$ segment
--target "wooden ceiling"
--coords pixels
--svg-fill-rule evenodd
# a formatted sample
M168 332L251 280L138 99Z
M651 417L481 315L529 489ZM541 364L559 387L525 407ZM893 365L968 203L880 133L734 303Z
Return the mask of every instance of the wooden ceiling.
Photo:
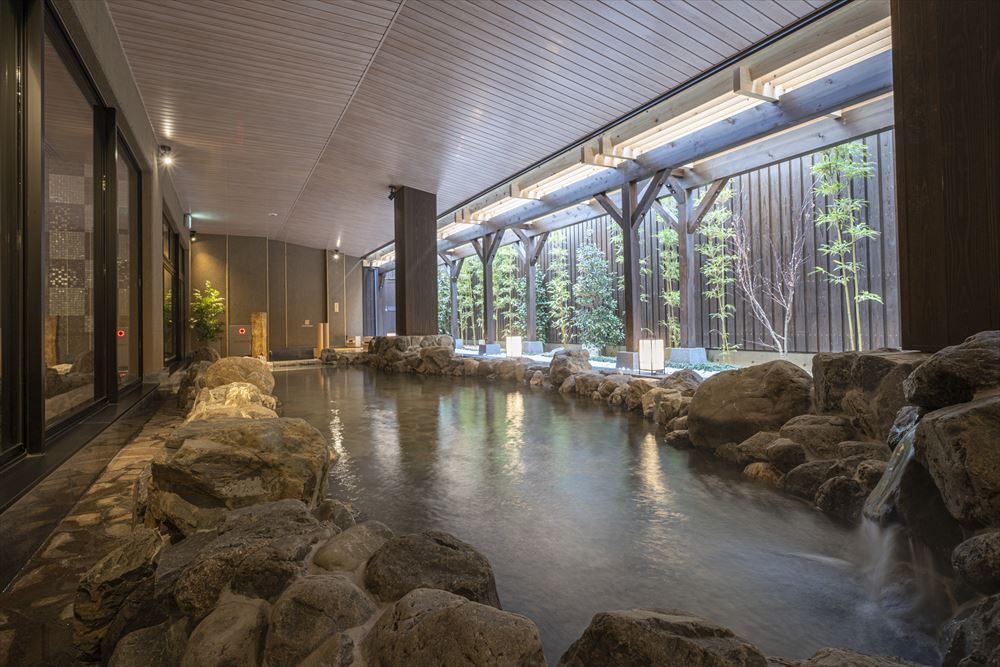
M198 231L266 236L313 247L335 247L357 256L393 239L392 206L386 196L390 183L438 193L438 211L445 211L724 60L825 4L828 0L334 0L106 0L158 137L172 147L177 161L172 176L184 204L196 217Z

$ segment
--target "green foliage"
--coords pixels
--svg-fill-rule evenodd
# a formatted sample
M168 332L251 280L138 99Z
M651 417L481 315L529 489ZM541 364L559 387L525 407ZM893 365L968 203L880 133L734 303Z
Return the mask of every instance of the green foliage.
M459 276L457 287L458 312L459 316L459 333L464 340L473 343L479 340L483 327L482 264L477 256L469 256L465 260Z
M571 341L573 322L573 313L568 264L568 251L563 245L564 233L560 231L550 235L549 243L550 251L550 260L545 287L547 305L550 326L556 330L559 343L566 344Z
M608 259L593 240L592 234L588 233L577 249L577 278L574 288L576 307L573 316L573 323L578 333L581 344L590 349L600 349L608 345L620 345L624 340L624 329L623 324L617 313L617 306L614 295L615 275L609 270Z
M837 146L823 153L819 161L813 165L812 172L816 179L813 190L815 195L829 200L824 210L815 215L815 224L833 234L833 239L819 247L819 251L828 258L828 267L815 267L814 273L819 273L831 284L839 286L843 292L849 333L848 342L851 350L863 350L861 315L861 303L868 301L882 302L881 296L861 288L862 263L858 261L859 243L877 238L878 234L860 217L867 205L867 201L852 196L851 183L854 178L869 178L875 170L867 158L867 148L863 142L857 141Z
M218 290L212 287L210 281L206 281L203 291L195 287L190 307L191 311L190 326L198 341L206 343L220 339L224 331L225 325L221 318L225 310L225 301L221 296ZM163 307L167 308L166 303L169 298L169 291Z
M497 250L493 265L494 315L496 321L497 338L501 340L510 335L524 335L526 326L526 282L520 274L518 263L518 255L514 245L506 245Z
M666 221L662 221L666 225L656 234L659 250L659 265L661 276L663 281L661 295L665 308L665 319L660 321L660 325L666 329L668 337L666 343L667 348L676 347L680 342L680 275L679 244L678 231ZM671 198L663 205L676 216L676 202ZM656 218L661 219L658 213Z
M449 270L446 264L438 264L437 277L438 319L438 334L450 334L451 307Z
M704 240L694 248L703 257L701 271L705 279L707 289L703 293L713 307L710 317L717 322L716 330L720 337L720 346L723 360L728 361L730 353L739 347L730 342L727 326L728 318L734 315L736 310L734 305L727 302L727 287L735 282L733 271L735 255L729 251L734 235L734 230L731 223L732 215L729 205L732 195L732 189L728 186L721 191L712 209L705 215L699 230Z

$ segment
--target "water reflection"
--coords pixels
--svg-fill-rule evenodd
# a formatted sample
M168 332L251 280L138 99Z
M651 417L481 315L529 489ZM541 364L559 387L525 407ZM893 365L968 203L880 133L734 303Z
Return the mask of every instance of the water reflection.
M634 607L684 608L734 629L772 655L806 657L822 646L849 647L872 653L894 654L928 663L936 661L935 640L910 605L898 603L907 593L872 596L863 558L863 534L837 526L802 503L747 481L701 452L682 452L664 445L642 416L602 408L589 401L470 379L378 375L361 368L322 368L279 373L277 390L287 416L301 416L339 440L343 455L331 472L331 492L402 533L433 528L450 531L479 548L493 562L504 608L527 615L538 623L549 660L554 663L598 611Z

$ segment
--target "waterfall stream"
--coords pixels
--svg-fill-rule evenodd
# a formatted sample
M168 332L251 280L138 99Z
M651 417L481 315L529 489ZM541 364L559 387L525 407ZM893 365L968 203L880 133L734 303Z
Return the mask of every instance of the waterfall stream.
M898 488L907 465L915 455L914 445L916 430L923 411L913 406L906 406L899 411L889 435L888 444L893 450L885 472L865 502L863 513L866 518L881 523L890 509L890 502L894 493Z

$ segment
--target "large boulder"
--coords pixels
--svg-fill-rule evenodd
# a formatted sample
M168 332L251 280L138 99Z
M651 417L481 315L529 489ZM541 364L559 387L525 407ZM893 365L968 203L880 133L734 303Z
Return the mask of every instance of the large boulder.
M818 460L806 462L795 467L786 473L782 481L782 486L786 492L800 497L810 501L814 500L821 485L829 479L841 475L850 476L854 471L847 466L835 460Z
M766 452L767 448L779 438L778 433L771 431L763 431L754 434L740 443L727 443L715 449L715 453L718 458L742 468L754 462L764 462L769 460Z
M454 357L454 352L452 346L443 346L435 345L422 347L419 350L420 362L420 372L430 374L440 374L449 368Z
M101 643L118 616L120 611L136 590L152 580L159 554L165 544L164 538L156 531L140 526L122 541L120 545L90 568L80 579L73 608L74 618L74 641L82 656L97 659L100 655Z
M994 595L984 599L973 607L960 615L950 629L951 637L940 667L994 667L1000 664L1000 595Z
M375 613L376 607L374 602L346 576L333 574L309 575L296 579L282 594L272 608L270 628L267 637L265 656L268 667L291 667L297 665L328 637L364 623Z
M604 400L608 399L615 390L622 386L628 386L631 379L629 376L619 373L608 375L603 375L598 385L596 390L599 395L600 399Z
M862 507L867 496L867 492L856 479L843 475L838 475L823 482L818 488L814 499L817 507L826 514L842 522L849 524L856 524L861 516Z
M1000 531L994 530L973 537L960 544L952 554L952 564L955 571L961 580L977 592L988 595L1000 593Z
M843 413L854 419L865 436L880 440L887 438L896 415L905 402L903 388L904 379L926 360L929 354L885 349L865 352L822 353L813 356L812 368L816 410L825 413Z
M598 388L604 380L605 376L598 372L586 372L574 376L576 381L575 383L576 393L581 396L590 397L598 391Z
M213 388L202 388L198 394L186 421L196 421L215 418L233 417L254 419L277 418L277 401L273 396L261 392L256 385L244 382L236 382Z
M737 370L718 373L701 383L694 395L688 410L688 429L695 446L712 449L727 442L740 442L760 431L775 431L794 417L807 413L810 405L811 376L798 366L782 359Z
M800 663L800 667L921 667L920 665L894 657L882 656L872 656L845 649L826 648L820 650L810 658Z
M937 410L924 416L917 427L915 444L918 457L923 461L938 487L945 504L952 516L963 524L1000 526L1000 394Z
M245 665L259 665L263 656L264 641L267 635L269 606L264 600L232 596L219 604L194 630L188 640L181 667L200 667L207 665L222 667L241 667Z
M326 441L316 429L303 420L295 418L256 419L221 419L190 423L176 431L187 430L192 434L167 461L153 463L148 494L147 516L183 535L214 527L226 511L263 502L285 499L297 499L313 507L322 495L333 454Z
M428 531L397 537L390 540L371 556L365 568L364 579L366 587L382 601L396 601L416 588L433 588L446 590L477 602L500 608L493 571L487 559L472 547L447 533L436 531Z
M383 614L367 638L365 647L370 667L435 667L447 665L489 665L493 667L544 667L546 663L537 628L534 623L525 617L471 601L446 591L420 588L408 593Z
M942 349L934 354L907 377L903 384L906 402L930 409L934 409L971 401L978 390L1000 386L1000 331L984 331L967 338L963 343Z
M235 382L245 382L255 385L264 393L271 394L275 383L274 377L267 363L259 359L251 357L227 357L214 362L207 370L205 380L205 387L212 388Z
M203 362L213 363L219 360L221 356L218 350L209 346L203 346L195 349L191 354L190 360L192 364Z
M156 625L135 630L119 640L107 662L108 667L178 667L185 651L188 630L186 618L171 622L164 621Z
M582 636L573 643L558 662L560 667L632 667L636 665L674 665L688 667L767 667L767 661L757 648L729 630L682 611L648 609L637 609L596 614Z
M642 400L645 394L657 386L657 381L649 378L633 378L628 382L628 386L625 399L625 405L627 410L634 410L642 408Z
M838 455L838 445L842 442L852 440L855 436L855 427L850 419L840 415L822 415L804 414L793 418L784 424L779 431L781 437L786 438L803 446L809 459L814 460L834 458Z
M693 396L703 381L702 377L695 371L687 369L683 369L672 373L658 382L657 387L678 392L685 396Z
M316 551L312 561L318 566L327 570L353 571L363 564L390 539L394 537L392 530L378 521L368 521L355 525L334 536Z
M177 406L185 411L190 410L193 405L195 399L199 393L205 386L206 372L213 362L205 361L191 363L184 372L179 383L177 397Z
M302 502L293 500L284 500L235 510L227 515L215 533L194 535L174 546L179 546L188 540L198 540L194 554L181 554L172 568L156 573L158 591L163 595L171 594L182 613L197 622L206 616L215 606L224 590L241 595L273 601L291 581L302 573L304 560L316 543L328 539L332 529L319 523Z
M767 460L783 472L787 472L807 461L806 449L798 443L785 438L778 437L764 448L764 454Z
M549 373L550 381L556 386L560 386L569 376L593 370L589 360L589 353L585 350L578 351L558 350L553 356L549 369Z

